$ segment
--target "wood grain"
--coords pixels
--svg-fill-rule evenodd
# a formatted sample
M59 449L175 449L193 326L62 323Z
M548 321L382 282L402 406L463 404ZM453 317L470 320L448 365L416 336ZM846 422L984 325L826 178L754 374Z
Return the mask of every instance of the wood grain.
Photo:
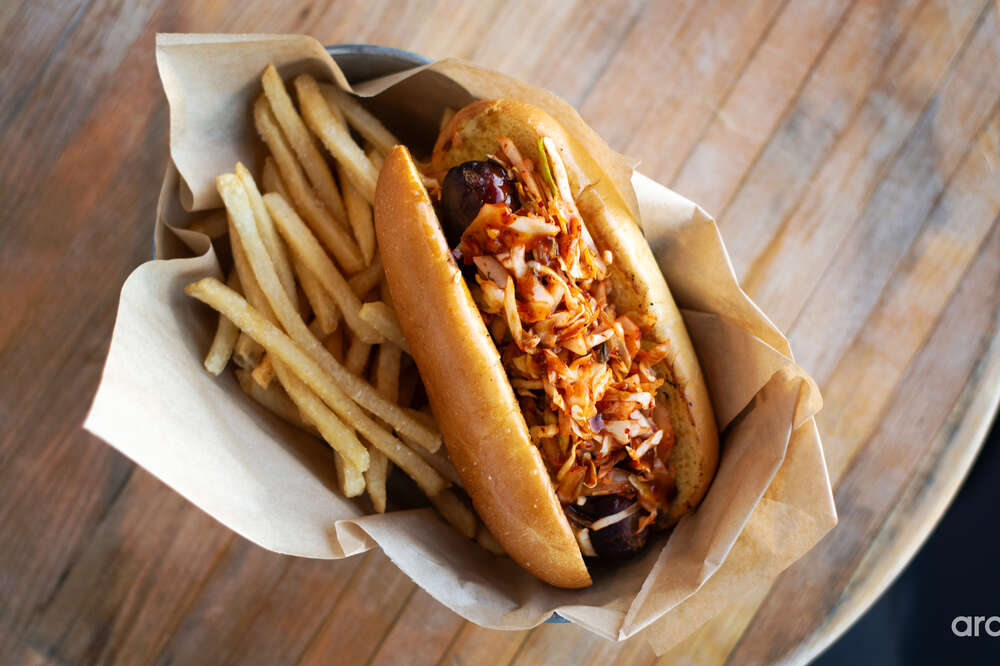
M994 286L1000 282L1000 39L996 3L904 0L701 2L389 2L90 1L0 3L0 77L6 94L0 99L0 305L0 657L2 663L412 663L416 664L653 663L654 656L642 639L610 643L571 625L546 625L529 631L500 632L469 625L417 588L378 551L339 562L304 561L263 551L218 525L79 427L99 378L122 281L150 252L151 219L167 153L166 111L152 57L157 31L308 32L324 42L377 42L437 57L461 56L551 89L573 103L613 146L640 159L644 173L676 187L715 213L744 287L790 337L798 358L820 381L827 404L819 419L842 522L818 547L777 580L696 631L663 659L662 663L750 663L806 660L844 631L903 567L943 512L972 462L998 398L1000 303Z

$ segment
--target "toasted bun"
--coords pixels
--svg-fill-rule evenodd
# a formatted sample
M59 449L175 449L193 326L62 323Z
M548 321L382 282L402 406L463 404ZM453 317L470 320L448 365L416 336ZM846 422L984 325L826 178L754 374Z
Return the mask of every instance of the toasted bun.
M676 474L677 495L662 525L672 525L699 503L710 485L718 464L718 434L704 378L682 318L642 231L604 171L555 119L534 106L510 100L483 100L469 105L458 111L440 134L432 156L431 169L440 173L469 160L479 160L498 150L497 137L504 136L512 140L523 155L535 157L540 137L552 138L565 164L574 198L586 225L599 249L613 252L611 300L620 312L632 310L651 314L657 322L649 334L657 342L669 340L673 355L665 361L668 382L675 388L668 391L671 420L676 440L671 458ZM486 329L480 326L485 340L490 343ZM471 414L465 417L470 424L477 417ZM523 417L517 420L523 428ZM480 321L477 311L474 320Z
M575 589L592 583L576 541L554 491L538 449L533 444L499 356L461 274L451 254L433 208L407 149L397 145L386 159L376 187L374 217L380 251L392 300L422 379L449 454L481 519L507 552L520 565L539 578L555 586Z

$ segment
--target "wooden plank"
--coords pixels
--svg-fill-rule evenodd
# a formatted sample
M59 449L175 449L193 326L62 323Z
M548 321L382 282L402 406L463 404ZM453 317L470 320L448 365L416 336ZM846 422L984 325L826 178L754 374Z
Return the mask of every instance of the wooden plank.
M458 633L440 661L441 666L477 666L481 664L508 664L515 656L530 634L530 630L516 631L503 631L483 628L467 622Z
M358 557L337 561L299 559L275 554L237 537L230 543L193 601L184 611L183 620L171 634L157 657L157 664L284 663L302 651L350 581L364 558Z
M898 500L906 496L907 489L926 482L917 473L932 454L933 435L946 421L952 408L1000 330L1000 293L995 288L1000 282L1000 226L995 226L921 352L909 367L875 433L851 463L835 492L841 520L835 531L780 577L730 658L731 663L757 663L804 657L804 645L823 631L828 610L849 599L849 591L845 587ZM951 442L944 447L954 446L975 448L975 442Z
M880 291L918 233L929 212L974 138L990 115L1000 97L1000 80L995 75L995 68L1000 66L1000 40L996 40L995 19L980 23L981 29L955 70L955 75L942 90L937 100L928 107L883 179L878 184L861 217L841 244L825 272L828 277L818 285L788 333L798 359L823 384L876 303Z
M33 86L45 72L55 54L65 42L78 24L84 2L78 0L70 2L7 2L0 5L0 33L9 36L0 43L0 80L4 81L5 93L0 103L0 127L4 127L12 115L27 96Z
M991 123L981 134L938 203L896 274L882 293L877 307L839 362L836 370L824 387L825 410L818 416L826 447L828 467L832 478L839 478L858 446L865 441L877 424L896 384L922 346L990 229L1000 210L1000 171L990 166L990 161L1000 160L1000 118L995 114Z
M366 556L357 556L336 561L290 558L267 553L271 557L286 560L289 564L269 594L260 594L247 608L255 611L242 634L233 646L227 662L234 664L273 664L290 662L304 652L338 602L356 582L356 576L365 562ZM245 584L251 577L241 574L240 579ZM347 633L338 638L345 639L353 634Z
M544 624L533 629L511 663L512 666L553 665L574 666L578 664L650 664L655 660L655 656L645 639L640 636L623 642L609 641L573 624Z
M414 666L421 664L437 664L466 622L465 620L437 601L423 590L418 588L414 592L401 614L386 635L370 663L374 665L391 666L404 663Z
M833 256L832 248L839 247L873 196L874 191L893 160L900 161L899 150L917 121L918 106L926 103L921 122L932 122L936 145L927 149L939 151L939 176L944 179L953 170L967 142L960 136L941 141L938 134L956 128L964 132L975 131L976 125L967 126L965 118L954 116L975 105L967 100L982 83L987 100L996 83L989 81L989 69L996 66L996 15L981 18L974 39L947 76L942 88L931 80L946 61L939 52L952 49L956 43L952 31L929 21L918 21L916 26L928 24L947 46L914 58L902 57L935 35L917 34L900 49L899 71L885 79L886 95L874 94L868 99L852 126L845 132L782 229L755 260L744 281L744 286L779 326L789 327L822 277ZM790 275L791 266L811 266L810 272ZM923 186L917 186L914 191L923 194ZM964 23L954 29L964 30Z
M226 542L216 562L184 611L182 621L170 632L156 657L158 664L222 664L227 653L236 646L245 635L249 620L247 616L256 610L261 599L267 599L289 564L288 559L260 548L236 536Z
M996 389L1000 384L1000 335L994 334L992 343L973 369L968 383L943 424L938 430L920 468L893 507L844 588L850 592L843 602L834 607L824 621L824 631L803 644L802 653L817 655L848 629L878 598L904 569L937 525L962 485L980 450L978 443L983 442L996 415L1000 397Z
M785 115L773 136L746 174L733 199L715 213L738 277L742 279L750 262L762 249L764 244L779 232L782 222L792 210L820 167L826 162L837 137L851 124L857 112L876 84L887 93L891 93L891 82L885 71L910 23L920 4L917 0L860 0L848 16L836 39L817 64L793 106ZM915 44L919 38L918 34L910 38Z
M992 122L980 135L929 218L916 242L881 296L880 303L824 387L824 409L818 416L831 477L836 482L859 447L866 444L884 416L900 381L916 354L922 349L971 262L978 254L1000 211L1000 173L989 166L1000 156L1000 118L995 113ZM698 663L719 663L733 646L761 602L763 598L725 614L673 651L678 654L690 651L702 655ZM909 557L888 557L878 558L884 562L905 562ZM918 536L905 542L912 546L923 538ZM894 547L902 547L897 535L893 537ZM884 470L872 468L871 474L880 475ZM930 528L931 523L921 520L916 523ZM925 515L912 512L905 516Z
M11 216L12 223L1 226L0 263L12 278L1 281L6 315L0 323L5 332L0 342L0 360L7 374L0 388L0 420L5 426L0 447L0 507L11 516L0 523L0 567L19 574L0 581L9 621L21 630L49 599L84 541L92 536L94 523L106 513L132 467L129 462L78 429L98 381L116 306L118 288L132 266L148 256L149 221L155 208L156 188L136 189L134 182L156 182L162 174L164 127L158 124L154 133L141 132L128 153L102 153L91 144L97 164L80 165L95 175L108 174L105 180L96 177L91 193L80 177L75 186L47 187L31 195L36 204L30 215ZM118 119L119 137L127 147L130 126L126 119ZM74 195L92 201L92 208L74 208ZM112 219L118 226L111 235L105 226ZM116 137L107 135L113 146Z
M54 53L49 66L16 108L18 113L4 123L4 131L0 139L0 190L11 194L5 204L10 215L15 218L23 213L26 207L37 203L37 193L45 190L45 176L64 145L77 132L90 107L100 96L109 73L116 71L149 20L159 1L146 0L125 5L112 2L96 1L88 5L78 27L69 34L64 45ZM0 229L0 247L6 242L6 229Z
M700 627L656 661L657 666L673 666L679 664L698 666L706 666L724 663L744 632L766 597L771 587L771 583L767 583L756 589L744 599L736 600L719 615Z
M121 661L130 663L155 653L160 647L162 632L170 630L163 623L174 607L186 604L207 571L202 567L202 556L213 556L233 535L205 514L190 507L185 500L147 473L137 469L128 486L72 565L51 601L33 624L30 637L34 644L45 646L57 660L75 663L90 663L98 661Z
M651 3L643 13L622 48L596 82L590 95L582 101L580 109L583 116L611 146L641 160L641 170L653 179L664 180L675 172L736 80L782 4L779 0L763 0L752 2L730 3L710 1L691 4Z
M744 174L771 136L781 117L801 88L816 61L826 50L853 3L810 0L786 4L729 93L689 155L667 181L671 188L697 203L711 213L721 211L734 193Z
M384 636L394 623L416 586L380 551L376 550L365 555L365 561L352 583L331 610L299 661L303 664L325 664L334 659L347 664L364 663L375 654Z

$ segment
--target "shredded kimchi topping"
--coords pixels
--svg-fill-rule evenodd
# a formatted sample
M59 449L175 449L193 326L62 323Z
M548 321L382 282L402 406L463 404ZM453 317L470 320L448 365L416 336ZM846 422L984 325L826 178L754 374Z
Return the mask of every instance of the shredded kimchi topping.
M641 531L668 507L674 488L670 455L674 440L667 409L655 401L664 380L654 368L669 354L669 342L654 344L643 338L654 322L648 315L618 311L607 299L611 290L607 270L614 260L610 252L599 253L574 202L565 169L551 141L541 140L536 160L521 154L510 140L500 137L498 154L489 157L507 171L519 194L520 208L512 211L506 204L485 204L463 234L454 254L461 262L475 269L474 279L469 281L475 300L497 346L528 425L532 439L541 452L562 504L584 503L588 496L615 494L635 500L643 512L637 529Z

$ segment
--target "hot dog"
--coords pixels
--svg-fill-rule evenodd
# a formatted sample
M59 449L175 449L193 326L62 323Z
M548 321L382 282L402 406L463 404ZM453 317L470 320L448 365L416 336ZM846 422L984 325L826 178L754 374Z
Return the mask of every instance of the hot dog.
M602 168L551 116L530 105L508 100L477 101L457 112L440 133L429 163L419 169L405 148L397 145L387 157L375 192L374 221L391 296L451 458L482 520L511 557L529 572L552 585L574 589L592 584L584 556L617 561L640 552L653 532L668 529L701 501L713 478L718 460L718 436L704 379L684 324L642 232Z

